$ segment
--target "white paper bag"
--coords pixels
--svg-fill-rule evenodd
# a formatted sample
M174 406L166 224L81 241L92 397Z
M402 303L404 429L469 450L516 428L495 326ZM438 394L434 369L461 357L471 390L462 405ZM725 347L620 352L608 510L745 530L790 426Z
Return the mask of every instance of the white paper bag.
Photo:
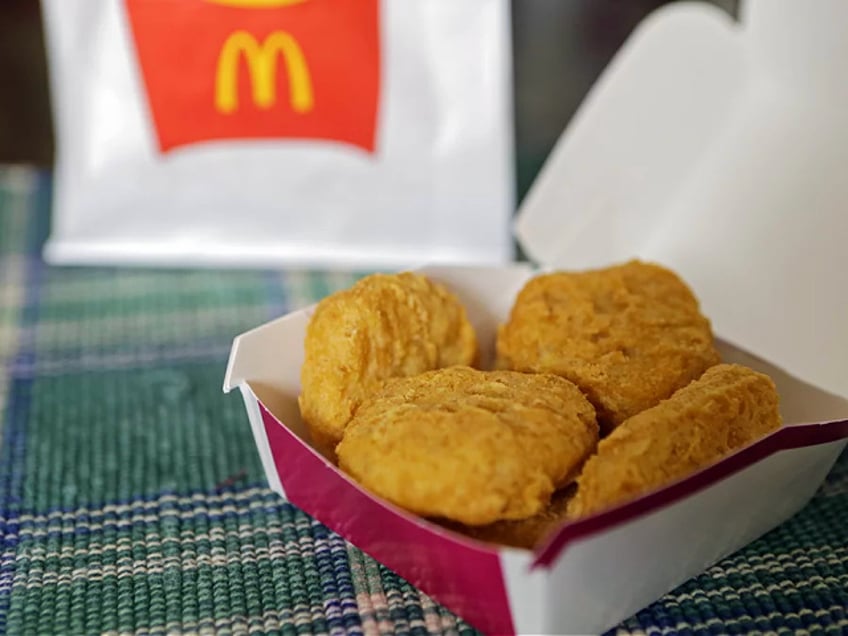
M44 254L56 263L210 264L381 267L412 266L424 262L497 263L510 258L509 218L513 207L509 13L507 0L430 0L422 3L403 0L43 0L57 134L56 186L52 232Z

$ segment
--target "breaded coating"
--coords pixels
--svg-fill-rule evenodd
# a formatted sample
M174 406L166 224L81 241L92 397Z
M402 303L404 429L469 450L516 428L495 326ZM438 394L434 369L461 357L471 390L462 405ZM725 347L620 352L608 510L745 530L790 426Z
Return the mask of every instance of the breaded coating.
M701 313L695 295L673 272L657 265L633 261L621 265L578 273L558 272L532 278L518 295L507 322L500 326L497 340L498 368L553 373L569 379L581 388L596 408L602 431L605 435L626 419L657 404L719 362L709 322Z
M433 520L441 525L472 538L491 543L519 548L532 549L536 546L568 518L568 504L576 489L572 486L553 494L550 504L539 513L526 519L503 521L498 521L491 524L480 526L470 526L442 520Z
M438 517L479 526L503 519L520 519L539 513L548 503L554 490L571 483L583 462L596 447L598 432L594 409L575 385L557 376L503 371L481 371L465 367L453 367L386 382L383 389L370 399L364 401L352 419L337 450L340 467L372 492L414 513L428 517Z
M302 392L298 399L301 413L310 430L315 446L331 457L332 450L341 439L343 431L363 399L375 392L387 378L409 376L446 366L474 364L477 354L477 339L464 308L451 292L422 275L410 273L376 274L363 278L349 289L332 294L319 303L309 323L305 340L305 357L301 372Z
M776 429L781 425L776 387L769 377L741 365L721 364L708 369L701 378L676 392L671 398L627 420L599 444L597 453L587 461L578 479L578 491L569 508L569 514L575 517L586 515L628 500L691 474Z

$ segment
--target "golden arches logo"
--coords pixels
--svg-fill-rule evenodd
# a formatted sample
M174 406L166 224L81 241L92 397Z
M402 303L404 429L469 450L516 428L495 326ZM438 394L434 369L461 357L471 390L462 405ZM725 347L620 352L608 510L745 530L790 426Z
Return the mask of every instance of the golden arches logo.
M269 109L276 103L277 60L281 56L285 63L289 81L290 105L295 112L302 113L309 112L315 106L310 73L299 43L289 34L283 31L274 31L261 43L250 33L239 29L229 36L222 47L218 60L215 87L215 107L220 113L229 114L238 110L238 72L240 56L245 57L252 86L253 99L258 108ZM242 0L242 4L261 2L263 0ZM239 0L229 0L233 4Z

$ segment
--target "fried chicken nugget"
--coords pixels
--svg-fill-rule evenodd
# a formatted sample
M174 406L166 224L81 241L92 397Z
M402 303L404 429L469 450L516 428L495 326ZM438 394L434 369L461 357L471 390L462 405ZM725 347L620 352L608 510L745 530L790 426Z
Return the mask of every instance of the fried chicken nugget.
M309 323L305 340L305 357L301 372L302 391L298 401L301 412L317 447L329 455L342 437L343 431L362 401L379 388L384 380L393 377L403 377L456 364L472 365L477 357L477 339L464 308L455 296L442 286L421 275L410 273L376 274L363 278L349 289L332 294L319 303Z
M708 369L700 379L679 390L668 400L627 420L599 444L597 453L587 461L577 481L577 493L569 507L568 513L577 518L622 502L686 476L778 428L782 424L778 406L778 395L773 381L767 376L740 365L721 364Z
M598 429L593 408L575 385L557 376L503 371L481 371L465 367L452 367L402 379L391 380L372 398L364 401L352 419L337 450L340 467L374 493L420 516L445 518L469 525L481 525L504 519L520 519L539 513L548 503L554 490L572 482L580 466L597 445Z
M709 322L700 312L697 300L685 283L670 271L657 265L633 261L622 265L578 273L558 272L532 278L518 295L507 322L499 327L497 340L498 368L551 373L563 376L578 385L597 409L599 422L604 435L629 417L657 404L719 362Z
M568 503L574 494L575 490L572 486L554 493L548 506L535 515L526 519L499 521L483 526L470 526L442 520L433 520L447 528L481 541L520 548L533 549L557 527L568 518Z

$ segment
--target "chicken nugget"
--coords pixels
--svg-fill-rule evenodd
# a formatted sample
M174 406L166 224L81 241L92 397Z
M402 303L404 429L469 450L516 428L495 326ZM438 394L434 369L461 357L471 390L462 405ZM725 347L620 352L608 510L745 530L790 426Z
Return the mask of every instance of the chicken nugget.
M563 376L579 386L596 408L602 433L606 434L627 418L657 404L719 362L709 322L700 312L697 300L685 283L670 271L657 265L633 261L622 265L578 273L559 272L534 277L519 293L507 322L499 327L497 340L498 368L551 373Z
M721 364L708 369L701 377L656 406L628 419L599 444L597 453L587 461L578 479L577 493L569 507L569 515L583 516L628 500L688 475L718 460L733 450L742 447L776 429L781 425L776 387L769 377L741 365Z
M583 462L597 445L598 431L594 409L575 385L557 376L503 371L482 371L458 366L385 382L383 390L361 404L346 430L337 450L340 467L371 491L401 507L422 516L444 518L470 525L481 525L504 519L521 519L538 513L547 505L554 490L571 483Z
M349 421L363 400L379 388L384 380L394 377L404 377L447 366L474 364L477 354L476 335L459 300L445 288L422 275L410 273L369 275L348 289L332 294L319 303L309 323L305 340L305 357L301 371L301 394L298 401L301 413L319 450L330 456Z
M491 524L480 526L469 526L444 520L432 520L447 528L478 540L496 544L520 548L531 549L535 547L553 531L568 518L568 504L575 492L573 485L554 493L548 506L537 514L525 519L516 520L498 521Z

